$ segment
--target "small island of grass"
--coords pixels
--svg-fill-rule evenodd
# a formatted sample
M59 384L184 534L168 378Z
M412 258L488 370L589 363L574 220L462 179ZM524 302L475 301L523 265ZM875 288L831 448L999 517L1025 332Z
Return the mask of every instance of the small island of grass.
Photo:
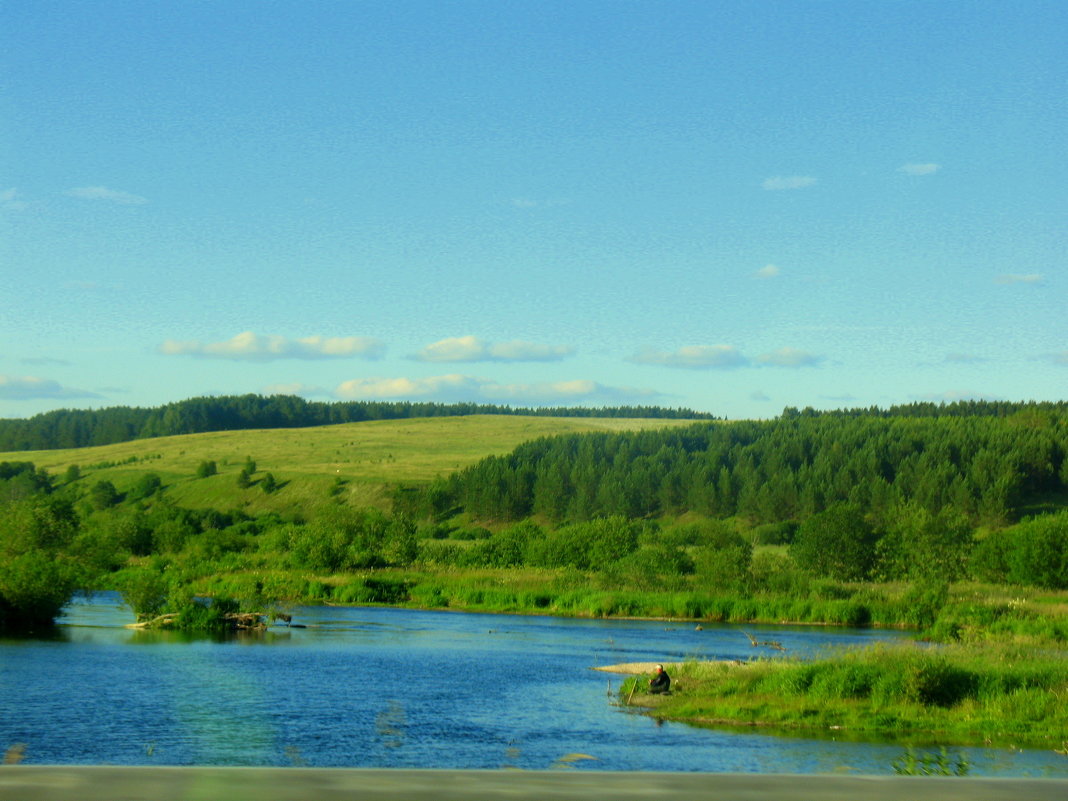
M792 658L734 662L691 662L672 666L672 694L658 697L641 692L647 679L640 675L624 682L619 694L624 703L644 708L659 719L722 727L763 727L785 734L834 736L839 739L904 741L1065 749L1068 742L1068 661L1062 652L1006 643L977 645L930 646L922 644L881 645L843 652L811 662Z

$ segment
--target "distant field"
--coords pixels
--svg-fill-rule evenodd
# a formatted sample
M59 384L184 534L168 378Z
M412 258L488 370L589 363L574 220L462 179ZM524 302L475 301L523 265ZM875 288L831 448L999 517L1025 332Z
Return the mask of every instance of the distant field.
M354 502L373 503L381 497L382 487L400 482L425 482L465 467L488 455L507 453L525 441L555 434L646 429L689 425L696 421L660 419L553 418L488 415L375 421L309 428L216 432L147 439L89 448L0 453L0 461L29 461L59 477L72 465L80 467L85 484L107 479L122 491L146 471L160 474L169 496L179 503L202 507L225 508L251 507L250 512L285 507L324 496L338 478L345 482L345 491ZM248 457L258 465L254 480L270 471L279 482L287 482L280 492L267 496L256 487L238 489L234 480ZM206 460L216 461L219 474L203 480L194 478L199 464Z

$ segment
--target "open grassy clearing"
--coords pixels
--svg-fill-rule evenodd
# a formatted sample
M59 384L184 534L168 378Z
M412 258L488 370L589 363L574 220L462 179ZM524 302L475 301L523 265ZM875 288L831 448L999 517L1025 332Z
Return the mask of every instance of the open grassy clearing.
M175 503L198 508L241 508L251 513L319 506L337 480L344 483L342 498L356 505L381 505L386 485L426 482L472 464L485 456L507 453L523 442L545 436L596 431L617 431L688 425L695 421L662 419L554 418L484 415L375 421L308 428L216 432L146 439L90 448L0 453L0 461L31 462L59 477L72 464L80 468L85 486L106 479L122 491L146 472L157 472ZM266 496L256 485L240 490L234 481L249 457L257 463L256 482L268 471L283 485L281 491ZM203 480L195 477L199 463L214 460L219 473Z

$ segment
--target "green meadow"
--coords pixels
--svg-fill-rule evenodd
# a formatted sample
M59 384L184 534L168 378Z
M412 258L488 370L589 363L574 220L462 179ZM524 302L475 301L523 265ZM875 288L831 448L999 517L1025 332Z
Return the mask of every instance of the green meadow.
M373 421L306 428L228 431L144 439L97 447L0 453L0 461L30 462L58 477L73 464L81 470L82 482L109 481L123 492L148 471L159 475L169 498L177 504L195 508L240 509L252 514L300 509L308 517L324 505L329 489L340 481L340 499L355 505L386 506L388 489L399 484L421 484L469 466L490 455L504 455L523 442L548 436L599 431L632 431L692 424L690 420L656 419L515 417L502 414ZM259 477L269 471L286 491L268 495L239 489L234 481L248 459L255 460ZM195 478L199 464L209 460L215 462L218 473L205 479Z

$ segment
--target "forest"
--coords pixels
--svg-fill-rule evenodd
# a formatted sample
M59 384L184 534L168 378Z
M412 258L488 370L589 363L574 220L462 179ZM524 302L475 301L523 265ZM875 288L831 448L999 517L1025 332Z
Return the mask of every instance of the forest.
M508 455L487 458L433 489L477 518L517 521L533 514L555 523L581 521L609 515L643 518L690 513L713 518L742 517L757 523L802 521L839 503L857 506L876 527L891 522L901 504L912 504L931 513L957 512L974 525L998 526L1050 503L1062 503L1068 484L1068 411L1051 408L1021 407L1011 415L921 417L788 414L773 421L713 422L675 429L545 438L520 446Z
M428 482L397 482L378 505L353 505L340 476L323 477L320 502L298 499L283 466L204 460L179 476L150 459L123 466L123 485L94 476L105 464L50 472L27 461L0 462L0 627L47 626L76 589L120 589L139 616L201 608L194 599L212 595L253 610L290 602L385 603L569 614L673 616L714 620L777 620L921 626L951 638L975 627L974 619L1040 627L1058 643L1068 638L1068 625L1002 602L976 606L965 584L1021 588L993 594L1068 590L1068 413L1062 403L984 407L975 414L878 414L787 412L770 421L712 421L650 429L541 437ZM174 502L176 487L210 484L231 492L226 506L194 508ZM255 511L250 499L268 496L279 500L273 511Z
M377 420L473 415L514 415L518 416L695 419L713 419L712 415L687 409L667 409L655 406L519 408L495 405L467 403L445 404L436 403L355 401L327 403L307 401L297 396L248 394L240 396L200 397L167 404L156 408L114 407L97 410L58 410L23 419L0 419L0 451L42 450L89 447L156 437L231 430L297 428Z

